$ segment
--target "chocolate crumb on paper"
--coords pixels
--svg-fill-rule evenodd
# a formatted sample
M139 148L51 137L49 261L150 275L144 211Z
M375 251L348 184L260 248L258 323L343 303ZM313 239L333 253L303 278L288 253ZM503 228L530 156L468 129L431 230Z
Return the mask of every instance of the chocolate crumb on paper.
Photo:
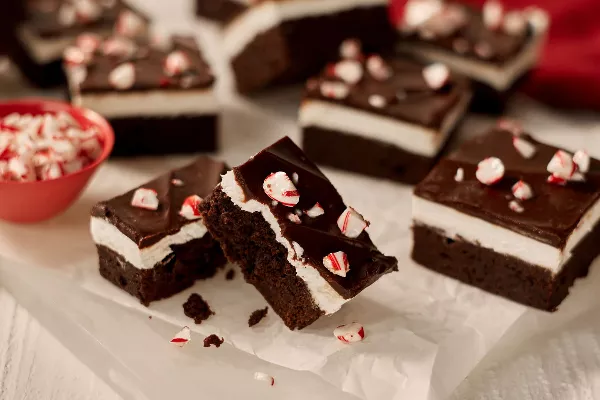
M204 339L204 347L209 347L213 345L218 348L223 344L224 340L223 338L219 338L216 334L211 334Z
M267 315L268 311L268 307L263 308L265 309L259 309L254 311L250 316L248 322L249 327L252 327L256 325Z
M184 314L188 317L194 319L195 324L200 324L211 316L215 314L210 308L207 302L197 293L192 293L189 297L187 301L183 304Z

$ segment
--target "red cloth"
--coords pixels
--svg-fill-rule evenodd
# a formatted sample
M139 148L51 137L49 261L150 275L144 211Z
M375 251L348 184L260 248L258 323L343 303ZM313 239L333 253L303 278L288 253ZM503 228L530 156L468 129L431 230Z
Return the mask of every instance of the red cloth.
M503 5L508 9L535 5L547 11L551 19L548 41L539 64L522 89L537 99L558 107L600 110L600 0L502 0ZM394 24L398 20L406 0L391 0L391 17ZM463 0L470 4L481 6L485 0Z

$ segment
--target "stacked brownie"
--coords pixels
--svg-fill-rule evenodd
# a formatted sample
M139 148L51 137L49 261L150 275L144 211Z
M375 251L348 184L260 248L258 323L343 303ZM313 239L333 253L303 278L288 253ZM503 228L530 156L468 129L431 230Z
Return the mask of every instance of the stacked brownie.
M453 131L466 112L472 95L468 80L453 73L443 64L426 65L406 59L396 58L383 58L377 54L363 55L358 39L348 39L341 44L340 52L341 60L326 67L319 76L308 81L299 114L299 122L302 127L304 150L311 159L319 164L407 183L416 183L425 177Z
M477 100L473 103L476 110L489 111L500 111L509 95L518 83L536 64L542 50L548 28L548 18L545 12L536 8L521 10L508 9L499 0L487 0L482 10L477 10L456 2L437 0L409 0L405 5L403 15L398 27L402 37L398 50L421 58L429 62L443 62L456 71L471 78L478 83Z
M582 150L573 153L539 142L523 132L518 124L505 121L488 133L462 145L460 149L441 161L422 183L416 187L413 199L414 260L428 268L520 303L545 310L555 310L567 295L575 279L587 274L590 264L600 252L600 161L591 158Z
M16 34L18 39L11 47L10 52L11 57L26 77L32 82L41 87L48 87L64 83L64 76L61 66L61 61L64 50L73 43L78 35L84 32L93 32L100 35L106 35L113 31L113 26L117 23L121 26L126 26L132 21L142 21L146 24L146 18L121 0L22 0L26 10L25 20L18 26Z
M101 275L114 284L136 297L146 306L153 301L168 297L192 285L195 280L213 276L217 270L225 264L225 259L218 244L207 231L198 211L199 204L213 189L227 169L224 164L202 156L192 164L164 175L122 195L96 205L92 211L91 232L99 254Z
M119 34L104 39L96 35L81 35L77 41L76 46L68 48L64 56L65 70L67 74L72 102L76 105L92 109L108 119L115 131L116 139L113 155L159 155L171 153L190 153L215 150L218 145L218 121L219 107L213 88L215 80L194 38L185 36L155 36L151 38L142 27L132 25L125 34Z
M257 90L273 84L302 81L319 70L329 60L334 57L341 41L348 37L358 37L370 50L378 50L390 47L394 39L394 33L388 21L387 8L387 0L273 0L251 1L229 0L197 0L197 10L199 15L214 19L224 24L224 39L223 50L232 67L238 90L245 93Z
M244 164L226 173L221 183L201 205L201 213L208 230L220 243L228 259L239 264L247 281L255 286L290 329L303 329L321 316L334 313L344 304L385 274L397 270L397 259L380 254L365 230L369 224L357 211L345 204L337 191L323 174L289 138L284 138L257 154Z

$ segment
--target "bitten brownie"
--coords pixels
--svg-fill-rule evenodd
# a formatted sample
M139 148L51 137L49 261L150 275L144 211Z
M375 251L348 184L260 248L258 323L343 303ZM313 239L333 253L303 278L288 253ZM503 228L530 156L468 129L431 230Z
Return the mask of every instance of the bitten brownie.
M544 11L530 7L525 10L508 9L499 0L487 0L481 11L456 2L435 0L409 0L404 7L403 14L398 27L402 36L398 46L400 51L411 54L430 62L443 62L455 71L471 78L476 82L476 96L472 104L475 111L501 112L507 99L522 79L537 63L542 51L548 28L548 17Z
M94 36L84 35L77 41L77 46L69 48L65 53L64 62L69 84L71 100L76 105L91 109L107 117L115 132L115 145L112 155L121 156L144 155L160 155L172 153L191 153L216 150L218 143L218 118L220 108L213 90L214 78L194 38L186 36L155 36L151 42L146 31L137 35L119 35L104 39Z
M64 50L75 41L78 35L84 32L90 32L101 35L106 35L111 32L115 24L125 28L131 20L142 21L146 24L147 18L121 0L110 1L94 0L21 0L25 7L25 17L16 30L17 41L10 48L10 55L21 71L31 82L41 87L50 87L64 83L65 79L61 64L62 55Z
M358 37L369 50L376 51L392 48L396 35L389 22L387 11L387 0L264 0L260 1L240 0L197 0L197 14L219 21L223 25L224 37L223 50L232 67L238 91L245 93L253 92L272 85L302 81L319 71L325 63L335 56L339 44L347 37Z
M198 205L212 190L219 181L220 175L226 171L225 164L202 156L192 164L164 175L122 195L96 205L92 210L91 233L98 250L101 275L108 280L137 298L146 306L153 301L168 297L191 286L195 280L211 277L226 261L218 244L207 231L198 212Z
M303 329L323 315L335 313L344 304L385 274L397 270L397 260L380 253L364 230L369 224L357 211L346 206L338 192L322 173L287 136L253 157L249 161L224 175L221 183L200 207L208 231L220 242L224 252L230 261L240 264L246 281L254 285L289 329Z
M413 226L414 238L413 259L425 267L523 304L545 310L554 311L567 295L575 279L587 275L590 264L600 252L600 162L589 157L585 151L570 152L539 142L523 132L518 123L502 120L492 131L464 144L459 150L440 161L424 181L417 186L413 198Z
M408 59L394 58L383 58L376 54L365 56L357 39L347 39L340 47L341 60L326 67L319 76L308 81L299 113L299 122L302 127L303 148L307 155L316 163L377 177L385 178L406 183L417 183L427 174L465 113L472 95L471 87L467 79L452 73L444 64L425 65Z

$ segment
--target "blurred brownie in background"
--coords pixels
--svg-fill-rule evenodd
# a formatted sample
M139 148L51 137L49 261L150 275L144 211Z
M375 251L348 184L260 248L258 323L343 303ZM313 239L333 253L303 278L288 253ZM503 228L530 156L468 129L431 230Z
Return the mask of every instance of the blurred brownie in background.
M408 183L418 183L428 173L453 132L466 113L472 96L471 86L468 79L451 72L445 65L438 63L427 65L405 58L383 58L376 54L364 55L357 40L349 39L344 41L340 49L340 60L327 66L319 76L308 81L299 113L299 123L302 128L303 149L312 160L319 164L368 175Z
M77 45L67 49L64 56L64 64L69 84L70 97L74 104L94 110L107 118L115 130L116 140L113 155L120 156L147 155L159 155L173 153L192 153L216 150L218 143L218 123L220 111L213 89L214 79L210 68L206 63L194 38L185 36L157 36L141 35L135 36L117 35L104 39L95 35L82 35L77 41Z
M58 85L66 81L61 67L61 59L64 50L74 42L78 35L84 32L93 32L100 35L106 35L111 34L115 25L122 31L130 31L133 25L137 31L140 25L147 25L146 17L142 16L138 11L134 10L121 0L23 0L25 8L25 19L16 28L17 41L10 49L11 57L26 77L34 84L41 87L49 87Z
M455 71L473 79L476 83L476 94L473 106L474 111L501 112L508 98L518 84L537 63L545 42L549 21L545 12L534 7L523 10L508 9L498 0L488 0L481 11L456 2L446 2L439 0L409 0L405 5L398 27L401 37L398 47L398 51L416 56L428 62L443 62Z
M335 57L339 45L346 37L356 37L361 40L367 49L375 51L392 48L395 34L388 19L387 0L276 0L257 1L243 0L197 0L197 10L198 14L215 20L223 24L224 36L223 50L232 67L237 87L240 92L246 93L258 90L274 84L299 82L318 72L327 61Z

